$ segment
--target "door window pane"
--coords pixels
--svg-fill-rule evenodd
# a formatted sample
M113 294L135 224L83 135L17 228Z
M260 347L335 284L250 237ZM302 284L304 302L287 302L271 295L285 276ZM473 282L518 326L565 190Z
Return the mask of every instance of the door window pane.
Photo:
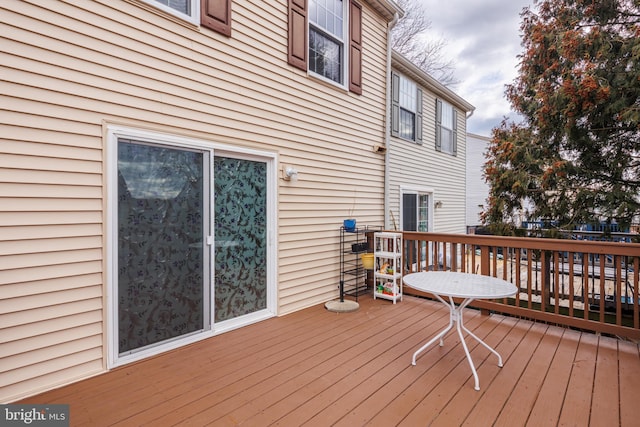
M418 216L418 231L423 232L429 232L429 196L424 194L419 195Z
M403 231L417 231L416 213L417 203L417 198L416 194L406 194L406 192L403 196Z
M205 232L203 217L203 201L204 153L187 150L149 145L121 138L118 143L118 347L121 354L200 330L205 327L204 256L203 236Z
M215 322L220 322L267 308L267 213L266 163L262 162L216 156L214 160L215 247L215 281L214 285L215 301Z

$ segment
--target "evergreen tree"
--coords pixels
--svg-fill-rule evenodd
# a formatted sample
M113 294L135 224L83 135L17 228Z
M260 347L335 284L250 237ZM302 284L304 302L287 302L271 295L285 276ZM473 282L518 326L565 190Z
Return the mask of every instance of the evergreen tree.
M515 111L521 115L523 121L515 123L506 119L495 129L487 153L484 175L490 187L488 206L483 219L498 232L513 231L513 212L524 211L530 219L553 219L560 228L570 228L574 225L604 220L627 226L640 211L640 0L543 0L536 3L536 10L525 8L521 14L522 45L524 49L520 57L519 74L513 84L507 86L506 95Z

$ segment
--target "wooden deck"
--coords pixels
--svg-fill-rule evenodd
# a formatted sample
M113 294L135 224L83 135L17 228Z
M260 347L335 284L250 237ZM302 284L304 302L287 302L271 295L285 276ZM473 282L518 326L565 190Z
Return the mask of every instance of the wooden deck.
M501 353L505 366L499 369L496 358L472 339L467 340L479 374L481 391L474 391L472 375L456 333L446 336L444 347L434 346L420 356L415 367L410 365L413 352L448 322L448 311L438 302L405 296L404 301L394 305L388 301L361 297L358 312L337 314L318 306L233 331L28 399L24 403L70 403L71 424L92 426L115 425L164 425L325 426L394 426L520 425L639 426L640 362L638 344L499 315L484 316L469 308L465 313L465 325Z

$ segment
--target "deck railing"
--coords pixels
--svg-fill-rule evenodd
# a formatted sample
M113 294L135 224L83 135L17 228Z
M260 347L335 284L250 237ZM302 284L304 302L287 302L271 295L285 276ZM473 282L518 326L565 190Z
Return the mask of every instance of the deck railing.
M640 339L640 312L639 297L640 244L636 243L561 239L504 237L499 236L404 232L404 256L406 273L429 269L461 271L498 277L516 284L520 291L515 297L492 301L476 301L471 305L482 309L636 340ZM405 293L412 293L411 289L406 289Z

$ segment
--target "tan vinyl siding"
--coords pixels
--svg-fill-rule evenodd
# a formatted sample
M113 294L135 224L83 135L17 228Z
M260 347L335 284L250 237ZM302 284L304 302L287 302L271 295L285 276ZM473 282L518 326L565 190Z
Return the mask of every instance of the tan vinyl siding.
M423 89L423 144L421 145L398 138L391 138L389 173L389 205L399 227L400 225L400 189L401 185L433 189L434 201L442 201L443 207L433 210L433 231L445 233L465 233L465 195L466 117L464 111L457 109L457 156L435 150L435 138L436 96L432 93Z
M3 78L0 84L0 349L0 402L9 400L104 371L106 352L105 304L109 285L104 282L106 263L106 197L112 190L103 186L107 172L104 131L112 123L278 153L280 165L292 165L300 171L298 183L278 182L278 313L284 314L337 297L339 228L355 200L357 223L383 225L384 156L371 152L374 144L384 144L387 21L363 2L363 93L360 97L287 66L287 1L233 0L232 38L182 21L139 1L83 0L74 1L10 0L0 3L2 42L0 49Z

